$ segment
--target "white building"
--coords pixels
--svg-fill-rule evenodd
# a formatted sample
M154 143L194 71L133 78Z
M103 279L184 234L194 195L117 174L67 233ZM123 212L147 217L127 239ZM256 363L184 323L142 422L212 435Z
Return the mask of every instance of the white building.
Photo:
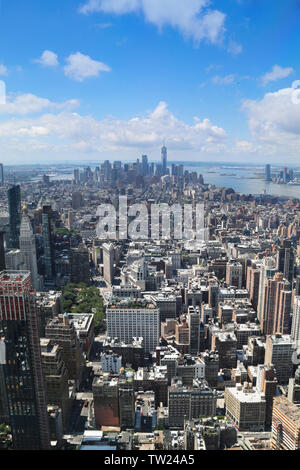
M110 286L112 283L114 272L114 248L113 244L109 243L104 243L102 249L103 247L103 251L104 279Z
M36 248L35 237L33 233L32 226L26 210L24 209L21 222L20 231L20 239L19 237L21 255L23 260L23 265L22 269L30 271L31 275L31 280L33 288L38 291L42 290L42 277L38 274L37 261Z
M110 372L115 374L119 374L122 366L122 358L116 354L106 353L102 353L101 356L101 361L102 371L105 372Z
M153 352L159 344L160 328L160 316L159 309L152 304L142 303L133 303L121 302L118 304L109 306L106 311L108 336L113 338L118 337L119 339L127 344L131 342L133 337L144 337L144 349L146 353Z
M300 296L296 296L294 301L293 316L292 321L291 340L299 342L300 340ZM297 343L297 347L298 345L299 347L300 343Z
M252 387L252 384L246 383L244 385L238 384L234 387L227 387L225 390L225 396L226 416L229 417L236 427L241 431L255 431L257 432L265 430L266 406L266 399L264 394Z

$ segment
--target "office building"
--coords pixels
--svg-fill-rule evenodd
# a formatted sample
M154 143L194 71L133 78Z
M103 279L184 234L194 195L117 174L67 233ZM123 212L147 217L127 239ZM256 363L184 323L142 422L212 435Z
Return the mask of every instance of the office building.
M204 325L201 321L201 317L199 308L195 308L191 306L188 309L188 321L187 323L189 331L189 353L196 356L199 352L204 351Z
M109 373L107 373L94 378L92 386L94 405L95 422L97 427L106 426L113 426L118 427L120 426L119 413L119 402L118 377L111 377Z
M131 372L121 376L119 380L119 413L120 425L121 429L134 429L135 421L135 394L133 377Z
M271 165L269 164L268 163L265 167L265 180L266 182L270 182L272 181L271 176Z
M265 395L258 390L254 389L251 383L246 383L242 384L237 383L235 387L227 387L225 390L225 397L226 415L234 424L239 431L253 431L257 432L265 430L266 404Z
M69 379L74 380L78 388L82 380L84 367L84 358L82 348L74 324L69 318L67 314L64 314L54 318L49 321L46 327L45 333L45 337L61 347L62 359L68 371Z
M104 243L102 247L103 251L103 264L104 278L108 285L111 285L113 281L114 271L114 245L110 243Z
M292 291L290 285L283 277L282 273L276 273L273 279L266 279L264 288L261 320L261 332L266 335L270 335L278 333L285 334L289 334Z
M257 314L259 322L262 323L263 303L264 291L266 280L269 279L274 278L274 275L278 272L277 265L275 258L271 257L266 257L263 261L260 268L259 291L258 297L258 301Z
M205 380L194 379L192 386L184 386L181 379L177 378L173 378L171 387L169 387L168 399L169 407L169 424L170 428L182 428L186 419L188 420L202 416L207 417L212 417L216 415L216 411L217 397L216 392L213 391Z
M271 365L258 365L257 372L256 389L264 394L266 401L266 417L265 422L268 429L270 428L272 421L273 399L275 395L276 397L277 391L277 387L278 383L276 375L276 369Z
M155 397L153 392L149 391L143 393L141 392L137 394L136 398L135 425L135 432L152 433L157 425L157 412L155 406Z
M247 267L247 278L246 287L249 292L249 297L254 309L257 311L258 305L259 290L260 274L260 270L258 266L256 264L252 263L252 265Z
M20 226L21 224L21 196L20 185L11 187L8 191L8 201L9 223L9 240L8 247L11 249L19 249Z
M102 347L104 353L108 353L111 351L116 355L121 357L122 363L122 367L125 367L129 365L132 369L136 370L144 365L144 355L143 338L134 338L128 343L123 342L116 338L105 337L103 342Z
M62 359L61 349L59 345L46 338L40 338L42 365L45 387L46 400L48 405L56 405L61 409L64 428L66 428L70 412L71 402L69 398L69 386L68 381L69 377L67 369Z
M163 146L161 150L161 162L162 172L162 176L167 174L168 173L167 162L167 150L166 146Z
M148 158L147 155L143 155L142 158L142 172L143 176L147 176L149 172Z
M83 205L83 201L82 194L79 192L73 192L72 195L72 208L73 210L77 210L81 208Z
M216 332L212 338L212 350L217 351L219 356L219 369L227 369L236 368L237 362L237 340L235 334L232 332Z
M6 269L5 252L4 243L4 239L5 233L2 231L0 231L0 272L4 271Z
M54 240L52 216L52 207L48 205L43 207L42 218L42 231L44 251L44 273L45 283L50 285L54 285L55 277L55 263Z
M288 398L291 402L297 404L299 407L300 403L300 367L299 365L295 373L295 377L291 377L289 380L288 393Z
M91 277L90 268L89 253L87 248L85 244L80 244L78 248L71 248L69 257L70 267L70 273L71 283L77 284L84 283L89 285Z
M243 272L243 268L241 263L236 261L231 261L227 263L226 270L226 282L229 286L233 286L238 288L239 289L243 288L242 287Z
M31 288L30 272L20 272L3 271L0 275L0 332L1 352L0 365L4 379L10 422L13 438L13 447L17 450L29 450L48 449L50 445L50 440L47 411L47 406L42 367L37 312L34 293L33 295Z
M115 374L119 374L122 366L122 360L121 356L118 356L118 355L111 352L103 352L100 357L101 367L103 372L109 372Z
M274 366L276 373L277 380L279 385L284 385L288 384L290 378L293 374L293 367L292 356L294 352L294 344L291 339L290 335L283 335L277 334L275 335L267 336L266 343L265 364Z
M36 246L35 237L33 233L31 222L27 213L27 209L24 208L22 217L21 222L19 243L20 241L20 249L23 261L23 269L30 271L31 275L32 286L34 290L39 291L42 289L43 284L41 276L38 273Z
M291 337L293 341L298 342L296 343L300 345L300 296L296 295L294 299L294 303L292 321Z
M4 168L2 162L0 165L0 185L3 186L4 184Z
M294 250L292 246L291 241L286 239L282 241L277 254L277 265L278 271L282 273L285 279L286 279L290 282L294 281L293 280L294 274Z
M296 405L289 401L287 397L283 395L274 398L273 409L272 428L271 445L274 450L300 450L300 410Z
M143 337L143 344L145 353L154 352L159 342L160 328L160 323L159 310L155 305L145 302L133 302L129 303L125 301L114 305L109 305L106 310L107 326L108 336L112 338L117 338L126 343L131 343L134 337Z

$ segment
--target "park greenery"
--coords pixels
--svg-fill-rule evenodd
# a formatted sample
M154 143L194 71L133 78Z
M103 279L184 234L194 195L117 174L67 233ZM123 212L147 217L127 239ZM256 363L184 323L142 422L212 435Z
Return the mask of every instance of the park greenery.
M104 330L105 330L105 309L102 296L97 288L92 286L90 287L83 283L78 284L68 283L63 290L63 311L69 313L94 313L94 323L95 333L98 334Z
M74 233L78 233L80 231L76 230L68 230L67 228L63 227L61 228L56 228L55 230L56 234L64 236L70 236Z

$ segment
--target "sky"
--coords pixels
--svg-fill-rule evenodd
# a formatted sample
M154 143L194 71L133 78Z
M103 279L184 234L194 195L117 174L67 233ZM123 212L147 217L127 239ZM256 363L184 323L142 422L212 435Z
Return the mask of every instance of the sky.
M161 145L166 142L169 161L264 163L300 165L300 0L99 0L0 0L0 160L5 164L20 164L115 160L132 161L146 153L151 161L159 161Z

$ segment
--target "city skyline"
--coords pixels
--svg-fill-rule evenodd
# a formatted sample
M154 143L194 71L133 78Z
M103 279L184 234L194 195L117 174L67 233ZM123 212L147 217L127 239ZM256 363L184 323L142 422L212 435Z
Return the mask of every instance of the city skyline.
M0 128L2 160L4 164L20 164L26 161L42 163L65 161L117 160L130 161L145 153L153 161L164 141L169 151L169 160L176 161L264 162L273 164L298 162L300 112L298 86L299 60L297 56L299 4L295 1L274 4L267 0L263 5L255 0L232 1L228 2L195 0L181 10L169 1L162 2L111 0L75 1L63 5L56 0L43 7L31 0L22 5L2 0L0 13L1 37L6 46L0 57L0 79L6 84L6 104L0 104ZM9 27L15 23L17 30Z

